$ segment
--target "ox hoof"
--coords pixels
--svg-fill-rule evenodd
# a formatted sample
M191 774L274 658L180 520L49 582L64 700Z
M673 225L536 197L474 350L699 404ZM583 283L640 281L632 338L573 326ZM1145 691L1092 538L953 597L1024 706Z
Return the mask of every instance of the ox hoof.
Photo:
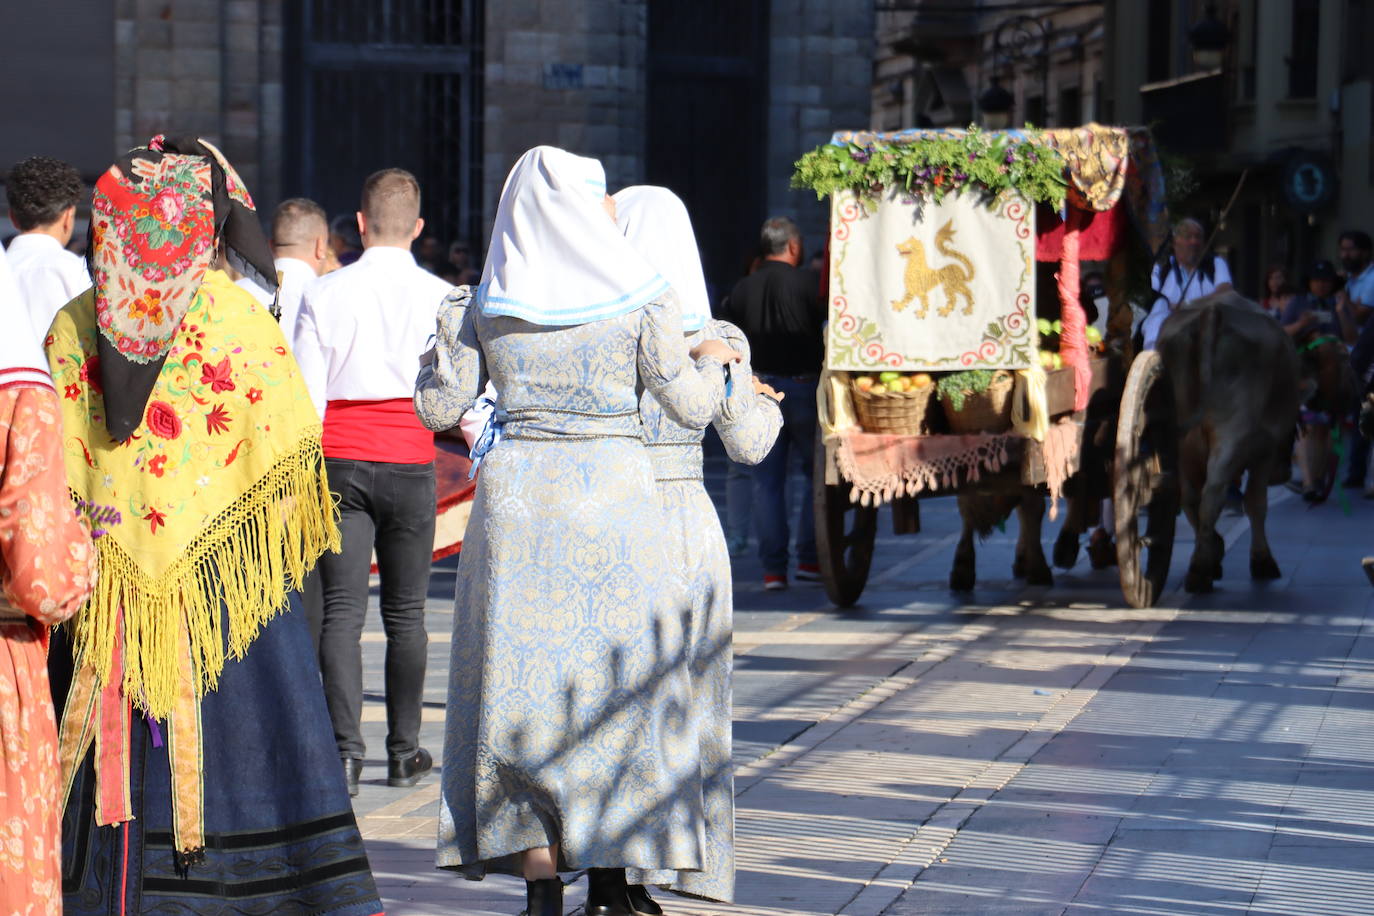
M1053 552L1053 562L1056 567L1063 569L1070 569L1076 564L1079 551L1079 537L1064 530L1056 540Z
M1118 564L1116 546L1111 536L1105 536L1093 539L1088 548L1088 554L1093 569L1098 570L1106 569Z
M1250 571L1252 579L1263 580L1276 580L1282 577L1279 566L1271 555L1253 555L1250 560Z
M1206 573L1190 569L1185 578L1184 588L1190 593L1209 593L1213 591L1213 577Z
M976 580L976 576L973 570L968 570L956 568L951 573L949 579L949 586L952 591L959 592L969 592L973 591Z

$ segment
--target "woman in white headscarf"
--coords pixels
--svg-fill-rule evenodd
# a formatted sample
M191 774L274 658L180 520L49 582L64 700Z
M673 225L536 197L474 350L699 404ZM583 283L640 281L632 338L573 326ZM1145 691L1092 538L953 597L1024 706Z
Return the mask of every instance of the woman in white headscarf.
M587 916L630 916L623 869L699 871L705 859L699 743L690 709L686 598L661 577L667 563L663 523L639 417L639 390L651 391L675 421L695 429L710 423L724 394L724 364L738 355L716 340L687 352L677 294L617 230L600 163L543 146L521 156L503 189L481 285L472 293L461 287L440 308L436 348L423 361L415 398L417 414L433 430L454 428L490 378L501 393L492 428L473 450L481 472L457 576L437 863L477 878L492 870L525 875L531 916L563 912L558 870L591 869Z
M631 872L629 894L635 912L654 916L661 911L643 887L649 883L696 896L729 903L733 899L734 869L733 769L731 764L732 574L719 517L703 483L703 430L684 427L666 415L658 400L647 391L641 399L641 414L658 492L666 518L664 538L669 554L669 570L682 578L682 588L691 600L690 633L692 708L699 737L705 819L705 860L700 870L677 872ZM748 343L741 331L729 323L712 320L699 253L686 207L675 194L663 187L634 186L616 193L617 221L630 243L665 277L681 298L683 329L690 346L708 339L722 340L742 355L742 362L729 365L730 383L712 422L732 461L754 466L768 454L782 426L782 416L772 391L754 380L748 364Z

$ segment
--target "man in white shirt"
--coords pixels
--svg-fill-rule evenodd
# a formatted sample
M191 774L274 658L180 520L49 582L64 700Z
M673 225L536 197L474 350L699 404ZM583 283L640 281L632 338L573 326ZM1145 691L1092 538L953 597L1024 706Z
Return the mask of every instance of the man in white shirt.
M36 156L19 162L10 172L6 184L10 220L22 233L10 241L6 252L22 301L41 340L45 337L53 318L60 309L90 286L90 278L84 260L65 249L73 233L76 206L85 191L78 170L68 164L48 157Z
M274 212L271 227L271 243L280 282L277 298L280 309L280 325L288 342L294 342L302 300L306 292L323 273L328 253L329 230L326 213L317 203L305 198L292 198L281 203Z
M293 343L302 298L306 289L323 273L328 253L329 232L326 214L319 205L307 198L292 198L281 203L274 212L272 221L271 244L280 284L275 300L280 310L280 324L287 343ZM252 294L263 304L271 307L274 298L250 278L240 276L235 283Z
M417 265L409 246L422 230L419 185L410 173L390 168L367 178L357 220L365 251L357 261L316 280L302 297L295 335L295 354L312 397L324 420L323 446L330 487L339 505L343 552L320 558L324 605L318 640L324 687L350 792L356 793L365 747L361 734L362 676L360 641L368 602L370 560L375 549L381 584L381 613L387 640L385 673L388 732L388 785L411 786L433 766L431 756L418 742L427 642L424 619L435 524L434 440L415 417L412 402L418 362L435 330L438 308L451 287Z
M1186 302L1232 288L1232 279L1224 259L1214 255L1203 256L1205 238L1202 224L1194 218L1186 218L1179 221L1173 228L1173 253L1165 263L1156 265L1152 275L1152 285L1157 297L1142 325L1143 343L1144 349L1153 349L1161 326L1172 311Z

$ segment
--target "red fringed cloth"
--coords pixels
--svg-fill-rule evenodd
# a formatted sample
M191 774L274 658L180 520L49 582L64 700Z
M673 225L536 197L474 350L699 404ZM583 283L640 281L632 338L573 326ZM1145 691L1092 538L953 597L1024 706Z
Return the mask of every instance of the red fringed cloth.
M841 474L853 487L853 500L865 505L877 505L902 495L914 495L928 490L947 489L978 479L983 472L994 473L1002 469L1010 460L1009 445L1021 438L1015 434L911 436L876 434L853 430L839 433L836 448L837 466Z

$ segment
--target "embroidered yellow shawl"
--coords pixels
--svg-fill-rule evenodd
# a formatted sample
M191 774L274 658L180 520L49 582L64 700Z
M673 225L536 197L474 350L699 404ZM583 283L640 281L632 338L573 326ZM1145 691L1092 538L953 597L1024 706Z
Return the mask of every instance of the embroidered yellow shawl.
M209 271L194 297L147 403L142 422L127 442L115 442L106 430L98 366L94 301L89 291L66 306L55 319L45 348L64 411L64 447L69 483L76 498L117 509L123 519L98 540L99 576L88 606L74 618L74 649L81 665L93 668L101 687L120 677L125 697L158 720L168 717L185 684L184 660L189 647L191 679L197 699L215 687L228 655L241 658L264 624L286 607L287 588L297 588L324 549L339 550L339 534L323 469L318 418L296 364L273 317L258 302L219 271Z

